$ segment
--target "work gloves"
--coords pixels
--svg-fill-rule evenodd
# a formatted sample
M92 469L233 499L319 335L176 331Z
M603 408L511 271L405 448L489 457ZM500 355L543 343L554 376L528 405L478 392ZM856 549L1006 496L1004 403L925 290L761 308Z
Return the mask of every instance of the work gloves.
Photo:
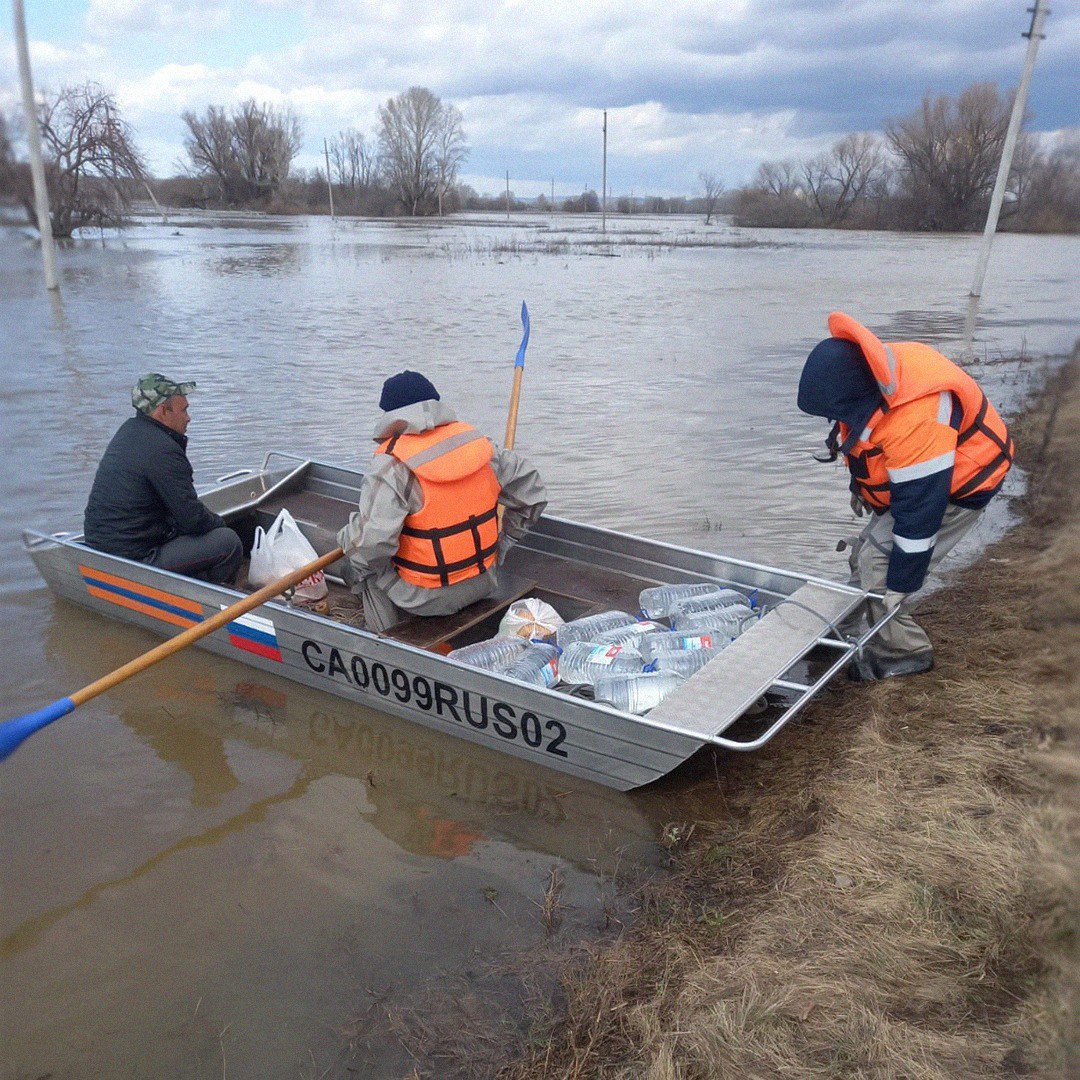
M861 517L871 509L858 492L852 492L850 502L851 509L857 517Z

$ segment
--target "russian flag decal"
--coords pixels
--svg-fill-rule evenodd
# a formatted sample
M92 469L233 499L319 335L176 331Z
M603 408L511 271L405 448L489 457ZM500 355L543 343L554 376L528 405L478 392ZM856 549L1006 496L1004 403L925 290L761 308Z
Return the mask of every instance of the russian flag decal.
M230 641L237 648L280 663L283 659L278 643L273 622L267 618L249 613L241 616L228 624L227 629Z

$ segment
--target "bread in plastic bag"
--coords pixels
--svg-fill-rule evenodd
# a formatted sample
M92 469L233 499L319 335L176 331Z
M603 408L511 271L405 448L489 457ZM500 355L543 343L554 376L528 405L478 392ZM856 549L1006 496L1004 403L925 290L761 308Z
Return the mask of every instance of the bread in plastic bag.
M500 623L498 631L499 636L516 636L528 638L548 638L565 622L555 609L544 601L537 598L525 598L512 602Z
M318 555L287 509L283 508L269 529L256 528L247 578L253 586L263 587L316 560ZM319 600L327 596L328 589L323 572L319 570L295 587L295 595L310 600Z

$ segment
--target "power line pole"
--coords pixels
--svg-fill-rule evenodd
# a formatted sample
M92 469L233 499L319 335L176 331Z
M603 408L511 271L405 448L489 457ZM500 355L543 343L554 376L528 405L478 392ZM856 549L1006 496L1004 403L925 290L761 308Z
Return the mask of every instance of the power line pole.
M971 298L980 296L994 236L1026 103L1028 90L1039 42L1043 37L1042 28L1047 12L1044 0L1035 0L1035 7L1027 9L1033 13L1029 31L1021 36L1029 39L1021 78L1014 101L1009 124L1003 146L999 167L984 231L983 242L978 259L974 280L970 292Z
M30 161L35 199L35 204L41 242L45 278L47 289L55 291L59 288L55 265L55 253L48 199L42 156L40 132L36 113L29 57L23 0L13 0L13 14L23 107L30 154Z
M607 110L603 111L603 156L602 179L602 232L606 234L607 182L606 184L607 161Z
M505 194L506 216L508 222L510 219L510 198L509 177L509 173L507 169L506 174L506 187Z
M329 202L331 221L335 221L335 215L332 186L329 156L328 151L328 143L324 136L324 153L325 157Z

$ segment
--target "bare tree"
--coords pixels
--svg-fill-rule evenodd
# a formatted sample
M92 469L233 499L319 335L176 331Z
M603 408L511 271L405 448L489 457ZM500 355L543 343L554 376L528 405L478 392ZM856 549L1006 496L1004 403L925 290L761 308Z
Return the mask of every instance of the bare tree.
M147 170L135 145L132 130L123 119L114 97L96 83L89 82L47 93L37 107L50 207L52 232L55 237L69 237L79 226L119 224L130 207L136 182L144 182ZM0 122L0 188L7 199L22 203L32 223L36 221L28 167L16 151L14 122L9 118Z
M725 189L725 184L710 171L705 170L699 173L699 181L703 190L706 215L705 224L710 224L713 213L715 213L718 202Z
M763 162L759 167L752 185L753 187L782 199L795 195L800 191L799 169L796 162L789 159L777 162Z
M1048 153L1034 155L1033 159L1022 172L1023 182L1016 213L1011 225L1028 231L1070 233L1080 232L1080 128L1065 129L1057 145Z
M463 118L459 109L451 104L445 104L444 111L436 146L436 161L438 212L442 217L444 196L453 188L456 183L460 168L467 159L469 152L463 129Z
M884 152L880 139L872 134L858 133L845 136L829 150L811 159L802 166L802 186L808 198L813 202L826 226L835 226L844 222L857 204L873 190L873 185L881 178L884 167Z
M333 182L348 188L359 189L373 186L378 181L378 144L368 140L359 130L350 129L341 133L329 143L330 169Z
M248 203L275 195L288 179L291 165L302 144L302 129L299 121L290 108L277 109L250 99L228 112L219 106L209 106L201 117L189 111L182 114L189 131L185 144L195 175L214 177L223 201L231 205Z
M32 219L33 209L28 167L25 162L19 160L16 151L17 123L12 116L0 111L0 204L23 205Z
M388 101L379 110L380 121L379 144L384 175L406 212L413 216L432 213L438 205L441 194L452 181L468 154L460 111L454 106L445 104L428 89L413 87Z
M954 100L946 96L934 99L927 94L914 114L888 124L885 135L901 162L902 183L912 211L913 223L919 227L953 231L978 228L986 215L1010 115L1012 96L1000 93L994 83L979 83L967 88Z

